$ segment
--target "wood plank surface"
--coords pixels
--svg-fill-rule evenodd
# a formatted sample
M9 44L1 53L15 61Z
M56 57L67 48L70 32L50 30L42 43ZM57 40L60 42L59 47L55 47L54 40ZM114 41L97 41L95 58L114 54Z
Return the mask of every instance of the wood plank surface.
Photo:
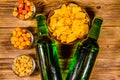
M77 2L79 4L84 8L85 8L91 18L93 18L96 16L102 17L104 21L103 22L100 35L98 42L100 46L100 50L90 77L90 80L120 80L120 0L72 0L73 1ZM12 30L13 30L17 27L21 27L30 29L33 33L35 36L36 32L36 28L37 26L36 21L35 19L23 21L16 18L12 16L13 9L17 0L0 0L0 80L41 80L41 77L37 67L34 73L30 76L21 78L16 76L13 72L11 68L12 63L14 58L19 55L24 54L31 54L36 59L35 53L36 54L35 48L24 50L20 50L16 49L11 45L10 40ZM72 1L70 0L30 0L33 1L37 9L37 13L35 14L42 13L46 15L54 6L55 6L63 2L67 2ZM68 51L59 48L59 59L62 73L62 75L66 75L67 74L67 70L70 64L71 59L73 56L73 54ZM63 48L68 48L68 49L72 50L73 48L73 46L66 46ZM61 50L63 50L64 51L60 51ZM65 78L65 76L62 77Z

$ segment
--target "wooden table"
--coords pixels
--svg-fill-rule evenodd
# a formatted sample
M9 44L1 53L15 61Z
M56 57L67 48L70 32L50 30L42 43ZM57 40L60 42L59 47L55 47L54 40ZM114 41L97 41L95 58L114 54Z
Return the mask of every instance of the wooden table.
M98 42L100 46L100 50L94 67L90 77L90 80L120 80L120 0L79 0L75 0L82 6L86 9L91 18L95 17L93 16L98 16L103 18L104 21L103 22L100 35ZM16 76L13 72L11 68L12 62L15 57L21 54L32 54L36 59L35 55L36 53L35 48L30 49L26 50L20 50L16 49L11 45L10 40L12 30L13 30L17 27L29 28L35 35L37 25L35 19L24 21L18 19L14 17L13 18L12 12L16 2L18 1L16 0L0 0L0 80L41 80L41 78L37 67L36 70L30 77L26 77L22 78ZM37 13L40 13L47 14L49 11L51 9L58 4L59 0L48 0L32 0L35 4L37 8ZM66 72L68 68L70 62L69 62L72 56L66 51L63 51L62 54L59 54L60 59L61 70L63 74L66 74ZM65 48L68 47L68 48L72 48L72 46L65 46ZM69 0L65 0L67 1Z

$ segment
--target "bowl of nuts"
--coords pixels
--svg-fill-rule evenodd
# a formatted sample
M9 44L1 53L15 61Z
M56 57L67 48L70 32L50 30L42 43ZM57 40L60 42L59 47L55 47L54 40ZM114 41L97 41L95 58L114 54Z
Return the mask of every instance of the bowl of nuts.
M13 62L12 69L15 74L20 77L30 76L35 70L36 64L34 59L32 59L34 58L29 55L20 55L16 57Z
M49 12L47 19L48 28L51 36L57 41L63 44L72 44L78 41L79 40L81 40L85 38L88 33L89 29L90 21L90 19L86 11L79 5L75 3L73 3L69 2L71 3L64 3L59 5Z
M31 33L32 32L27 29L25 29L18 27L12 31L11 42L11 43L14 47L22 50L23 49L27 49L32 47L34 39L33 34Z

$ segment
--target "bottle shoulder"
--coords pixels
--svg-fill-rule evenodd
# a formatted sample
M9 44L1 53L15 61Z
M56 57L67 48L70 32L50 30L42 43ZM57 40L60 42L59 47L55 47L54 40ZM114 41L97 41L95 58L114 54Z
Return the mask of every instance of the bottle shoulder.
M82 42L81 46L87 47L91 46L94 47L99 48L99 46L96 40L88 38L86 39Z
M48 43L52 43L52 39L48 36L40 36L37 41L37 42Z

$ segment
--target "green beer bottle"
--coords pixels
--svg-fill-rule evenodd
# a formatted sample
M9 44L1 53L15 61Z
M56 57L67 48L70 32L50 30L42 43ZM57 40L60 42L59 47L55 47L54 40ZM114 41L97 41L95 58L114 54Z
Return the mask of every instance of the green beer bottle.
M77 50L76 48L75 54L73 58L73 60L69 68L69 69L66 80L88 80L93 67L99 50L99 47L97 43L98 37L99 37L100 29L102 23L102 19L98 18L95 18L94 20L91 28L86 39L84 40L79 44L78 45Z
M62 76L61 75L59 63L58 56L57 47L55 42L49 37L48 28L46 24L46 22L45 18L43 14L40 14L36 15L36 18L38 22L38 37L39 37L36 44L36 48L38 63L40 70L41 76L42 74L42 80L62 80Z

